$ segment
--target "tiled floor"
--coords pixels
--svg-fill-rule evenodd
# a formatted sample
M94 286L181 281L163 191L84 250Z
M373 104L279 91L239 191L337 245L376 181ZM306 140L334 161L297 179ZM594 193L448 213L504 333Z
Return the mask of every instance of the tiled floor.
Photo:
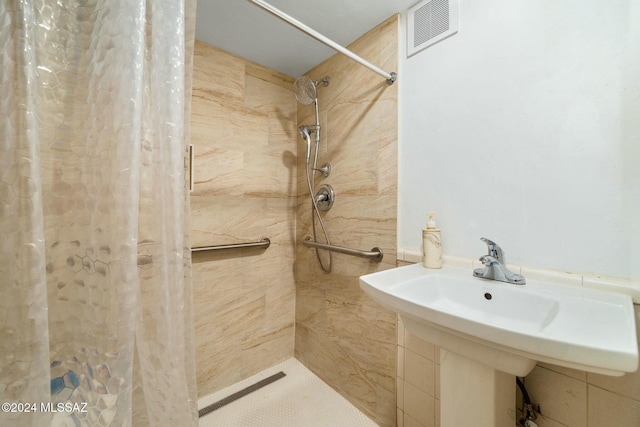
M280 371L284 372L286 376L200 418L200 427L339 427L378 427L376 424L296 360L292 358L286 361L214 394L199 399L198 407L203 408Z

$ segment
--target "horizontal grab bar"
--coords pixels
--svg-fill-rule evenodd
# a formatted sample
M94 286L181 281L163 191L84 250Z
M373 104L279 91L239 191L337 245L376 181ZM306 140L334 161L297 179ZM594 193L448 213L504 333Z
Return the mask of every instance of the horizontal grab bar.
M375 247L370 251L365 251L326 244L318 242L311 240L311 237L307 237L303 240L303 244L308 247L313 248L322 249L330 251L358 257L367 258L371 259L377 262L381 262L383 258L383 251L379 247Z
M200 247L194 247L190 250L193 252L214 251L220 250L235 249L243 248L258 247L266 249L270 246L270 239L264 236L260 241L256 242L251 242L231 244Z

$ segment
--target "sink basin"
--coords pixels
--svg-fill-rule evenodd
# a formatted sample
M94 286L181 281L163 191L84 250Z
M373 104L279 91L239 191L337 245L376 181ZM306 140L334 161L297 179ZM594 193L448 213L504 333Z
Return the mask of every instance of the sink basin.
M540 361L596 373L618 376L635 371L638 365L638 349L632 300L629 296L572 286L528 280L526 285L516 285L472 277L471 270L446 266L436 270L424 268L421 263L365 275L360 278L361 288L375 300L398 313L409 330L415 334L445 349L512 375L525 376Z

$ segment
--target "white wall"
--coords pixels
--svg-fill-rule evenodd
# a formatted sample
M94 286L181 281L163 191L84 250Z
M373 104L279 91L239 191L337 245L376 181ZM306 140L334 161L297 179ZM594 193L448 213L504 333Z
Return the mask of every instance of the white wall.
M437 211L437 222L443 233L444 254L478 257L487 251L479 237L488 237L502 246L510 262L540 267L635 278L640 277L640 61L640 2L632 0L590 1L460 0L460 26L459 33L407 59L402 45L400 74L399 249L419 251L427 210Z

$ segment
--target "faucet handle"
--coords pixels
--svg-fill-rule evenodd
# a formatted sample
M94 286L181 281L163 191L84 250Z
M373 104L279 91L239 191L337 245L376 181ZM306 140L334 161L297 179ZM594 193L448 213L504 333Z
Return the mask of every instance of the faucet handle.
M479 258L479 260L486 266L491 266L491 265L499 263L497 259L490 255L484 255Z
M491 257L496 259L500 264L506 265L505 256L504 251L494 242L486 238L482 237L480 240L487 244L488 249L488 253L487 255Z

